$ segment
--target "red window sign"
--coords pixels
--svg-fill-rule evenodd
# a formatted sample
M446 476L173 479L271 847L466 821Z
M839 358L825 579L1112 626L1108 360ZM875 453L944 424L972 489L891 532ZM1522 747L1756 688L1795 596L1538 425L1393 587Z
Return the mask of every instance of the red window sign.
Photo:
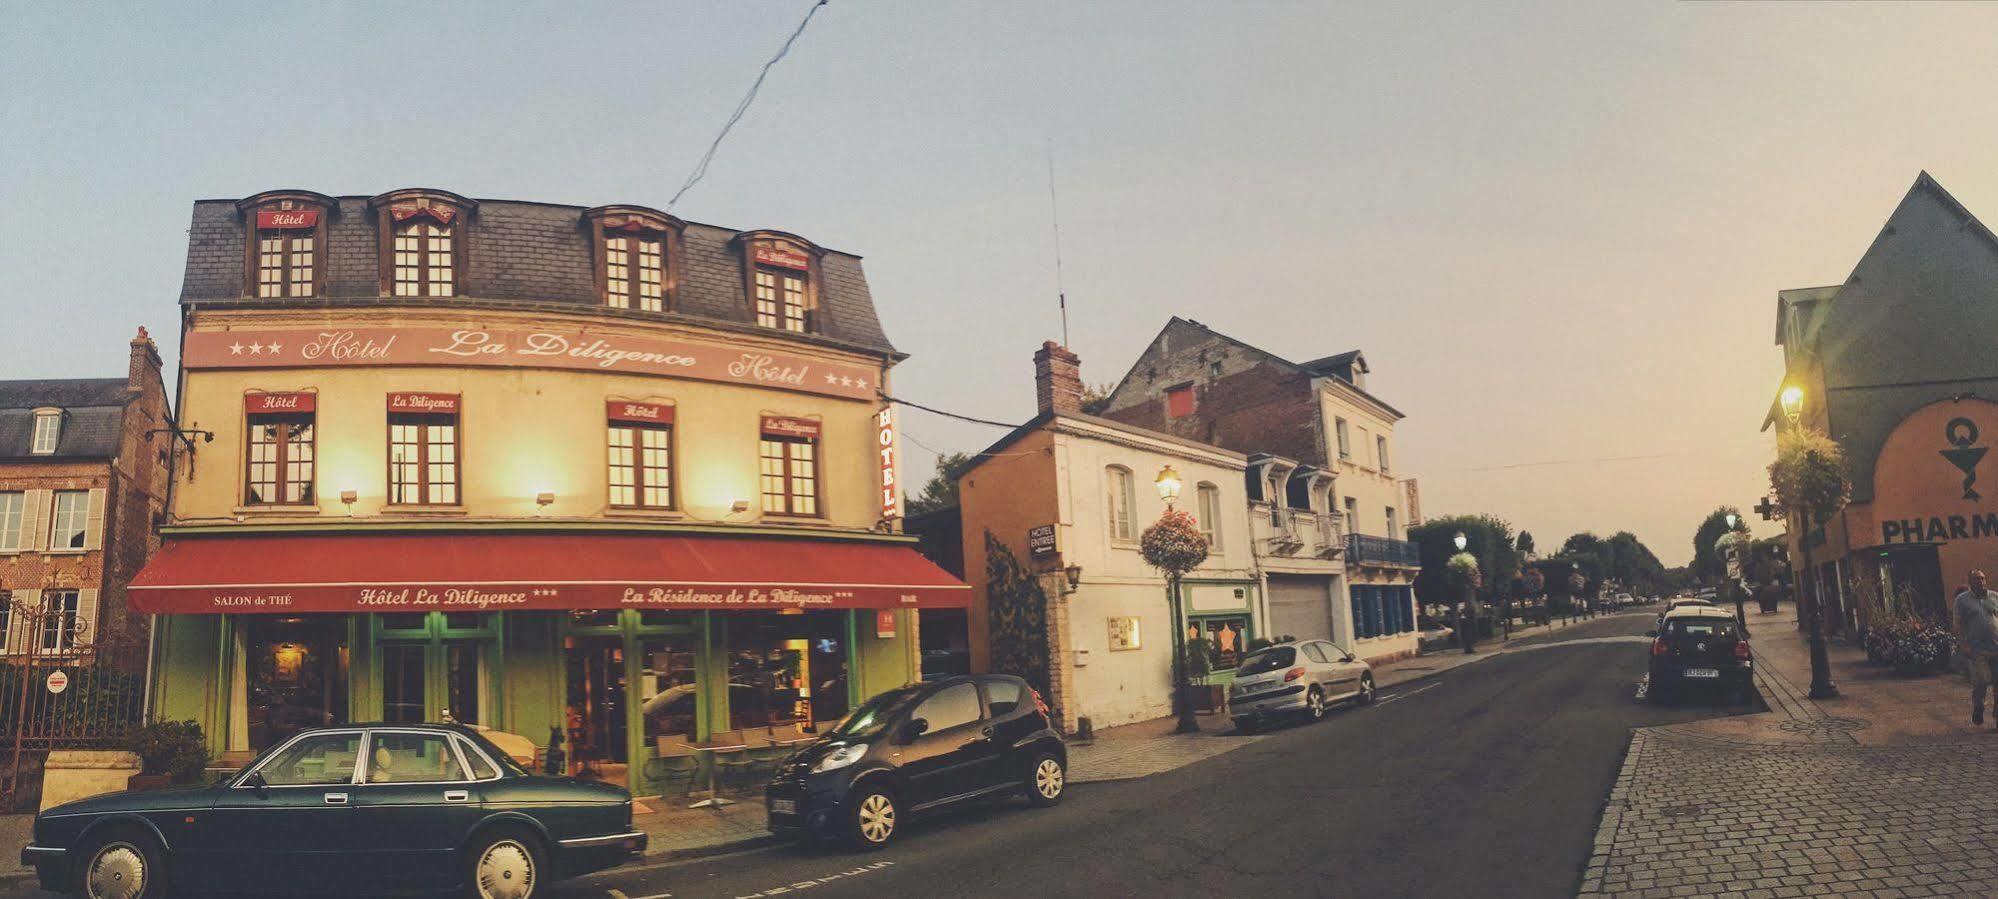
M877 638L884 639L894 638L897 632L896 627L896 612L892 609L877 609L876 628Z
M763 416L761 420L761 431L766 436L771 436L816 439L820 436L821 426L820 422L811 420L776 416Z
M309 413L315 411L316 394L310 393L298 393L254 393L245 395L245 409L248 414Z
M894 414L892 406L885 406L875 414L877 449L881 474L881 513L883 518L894 518L900 515L899 487L896 477Z
M768 265L798 270L809 270L810 256L786 248L772 245L759 245L754 248L754 261L760 265Z
M398 222L421 216L426 216L441 224L449 225L455 216L456 210L449 207L433 205L429 206L403 205L395 205L390 208L392 218Z
M607 416L610 421L647 424L671 424L674 420L675 407L671 405L611 400L606 402Z
M306 229L316 227L319 217L319 210L264 210L257 213L256 227L263 230L286 229Z
M388 408L391 413L455 414L459 412L459 394L453 394L408 392L400 392L388 394Z

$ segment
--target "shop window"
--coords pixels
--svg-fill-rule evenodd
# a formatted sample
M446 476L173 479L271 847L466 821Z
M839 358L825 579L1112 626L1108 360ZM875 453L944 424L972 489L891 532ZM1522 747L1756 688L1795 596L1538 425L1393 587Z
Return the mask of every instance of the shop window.
M25 503L25 493L17 490L12 492L0 492L0 552L20 550L23 546L22 537Z
M1135 499L1133 475L1129 468L1113 465L1106 468L1106 491L1105 502L1108 513L1108 527L1112 539L1122 541L1135 540Z
M848 613L841 611L813 611L800 614L748 613L733 617L729 624L728 697L731 729L789 727L809 731L822 730L846 715L848 708L848 664L847 629Z
M911 720L921 719L927 723L925 734L934 734L976 722L981 718L981 711L977 692L971 684L958 684L943 689L922 702L911 714Z
M268 786L348 785L353 779L361 748L362 734L358 731L308 736L293 743L266 761L256 771Z
M445 666L446 704L441 716L446 720L467 723L479 723L483 721L482 689L485 682L485 647L482 643L467 641L452 641L444 644Z
M697 682L694 645L692 637L651 637L641 641L640 699L645 743L656 747L662 739L678 742L693 742L698 734Z
M595 628L613 628L619 626L621 611L614 609L607 610L571 610L570 615L570 623L572 627Z
M488 616L482 613L470 612L443 613L444 626L447 631L469 631L486 629L489 625Z
M422 632L427 629L427 619L428 613L391 613L378 616L379 625L383 630L394 631L411 631Z
M609 403L608 444L609 498L611 506L622 508L669 509L674 507L672 483L673 406L613 401Z
M392 724L413 724L426 722L425 692L426 688L425 656L429 646L421 643L392 643L381 646L383 677L383 721Z
M304 729L347 723L348 714L347 687L349 680L346 615L277 616L253 615L238 619L245 630L247 693L246 719L251 748L261 750L282 742Z
M390 434L390 503L411 505L451 505L459 502L459 435L458 396L434 394L390 394L388 422Z
M763 512L771 514L806 516L818 516L819 443L820 425L815 421L765 416L760 444L760 485Z
M1195 399L1193 385L1189 383L1168 389L1166 393L1166 402L1168 417L1176 419L1193 414L1195 406Z
M1210 483L1200 483L1196 489L1197 499L1198 525L1211 550L1219 547L1220 523L1222 514L1218 487Z
M41 455L53 454L58 447L61 429L62 413L58 410L40 410L35 413L30 454Z
M75 647L79 631L80 590L46 590L42 592L41 628L38 646L43 652L58 653L69 651Z
M468 779L446 734L437 733L376 732L369 737L365 779L367 783L438 783L461 782Z
M66 550L79 550L85 548L89 510L89 492L80 490L62 490L53 492L52 523L49 547L51 551Z
M1196 621L1197 635L1208 640L1211 657L1211 669L1216 671L1231 670L1239 666L1248 640L1249 622L1245 616L1205 618Z
M314 500L314 412L311 394L254 394L246 397L248 432L245 467L245 500L247 504L311 504Z

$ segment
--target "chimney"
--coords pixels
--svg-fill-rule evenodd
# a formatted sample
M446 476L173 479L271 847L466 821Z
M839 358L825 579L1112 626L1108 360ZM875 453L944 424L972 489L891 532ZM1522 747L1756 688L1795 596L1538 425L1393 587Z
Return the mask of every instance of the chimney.
M130 344L130 360L128 370L128 390L143 392L147 384L160 382L162 361L155 344L145 327L141 326Z
M1081 411L1082 383L1079 372L1079 357L1055 341L1046 341L1034 355L1038 413L1045 415L1051 412L1073 413Z

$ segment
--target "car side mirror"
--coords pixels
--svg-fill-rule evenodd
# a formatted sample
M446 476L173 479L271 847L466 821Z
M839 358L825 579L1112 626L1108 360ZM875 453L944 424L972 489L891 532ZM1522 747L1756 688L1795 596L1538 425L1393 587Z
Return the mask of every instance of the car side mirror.
M251 773L244 783L253 789L256 796L264 799L267 795L267 782L260 771Z
M929 727L927 720L922 718L912 718L905 727L903 735L904 742L911 741L927 732Z
M1355 661L1356 657L1350 653L1344 655L1342 662L1347 663L1351 663Z

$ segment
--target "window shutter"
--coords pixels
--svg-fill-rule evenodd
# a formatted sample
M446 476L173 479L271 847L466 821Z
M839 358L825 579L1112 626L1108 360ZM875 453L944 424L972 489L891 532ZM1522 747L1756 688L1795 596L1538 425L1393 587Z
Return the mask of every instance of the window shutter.
M103 534L107 491L103 488L94 488L89 490L85 534L84 550L100 550L103 545Z
M21 543L23 550L42 551L49 548L50 538L49 508L52 502L52 495L50 490L31 490L26 492L26 504L23 523L23 534Z
M74 641L77 645L90 646L99 643L103 635L99 628L97 613L99 590L95 588L78 589L77 622L77 636Z
M9 615L7 641L3 647L6 655L25 655L30 651L36 638L36 624L41 604L41 591L37 589L14 590L14 607Z

